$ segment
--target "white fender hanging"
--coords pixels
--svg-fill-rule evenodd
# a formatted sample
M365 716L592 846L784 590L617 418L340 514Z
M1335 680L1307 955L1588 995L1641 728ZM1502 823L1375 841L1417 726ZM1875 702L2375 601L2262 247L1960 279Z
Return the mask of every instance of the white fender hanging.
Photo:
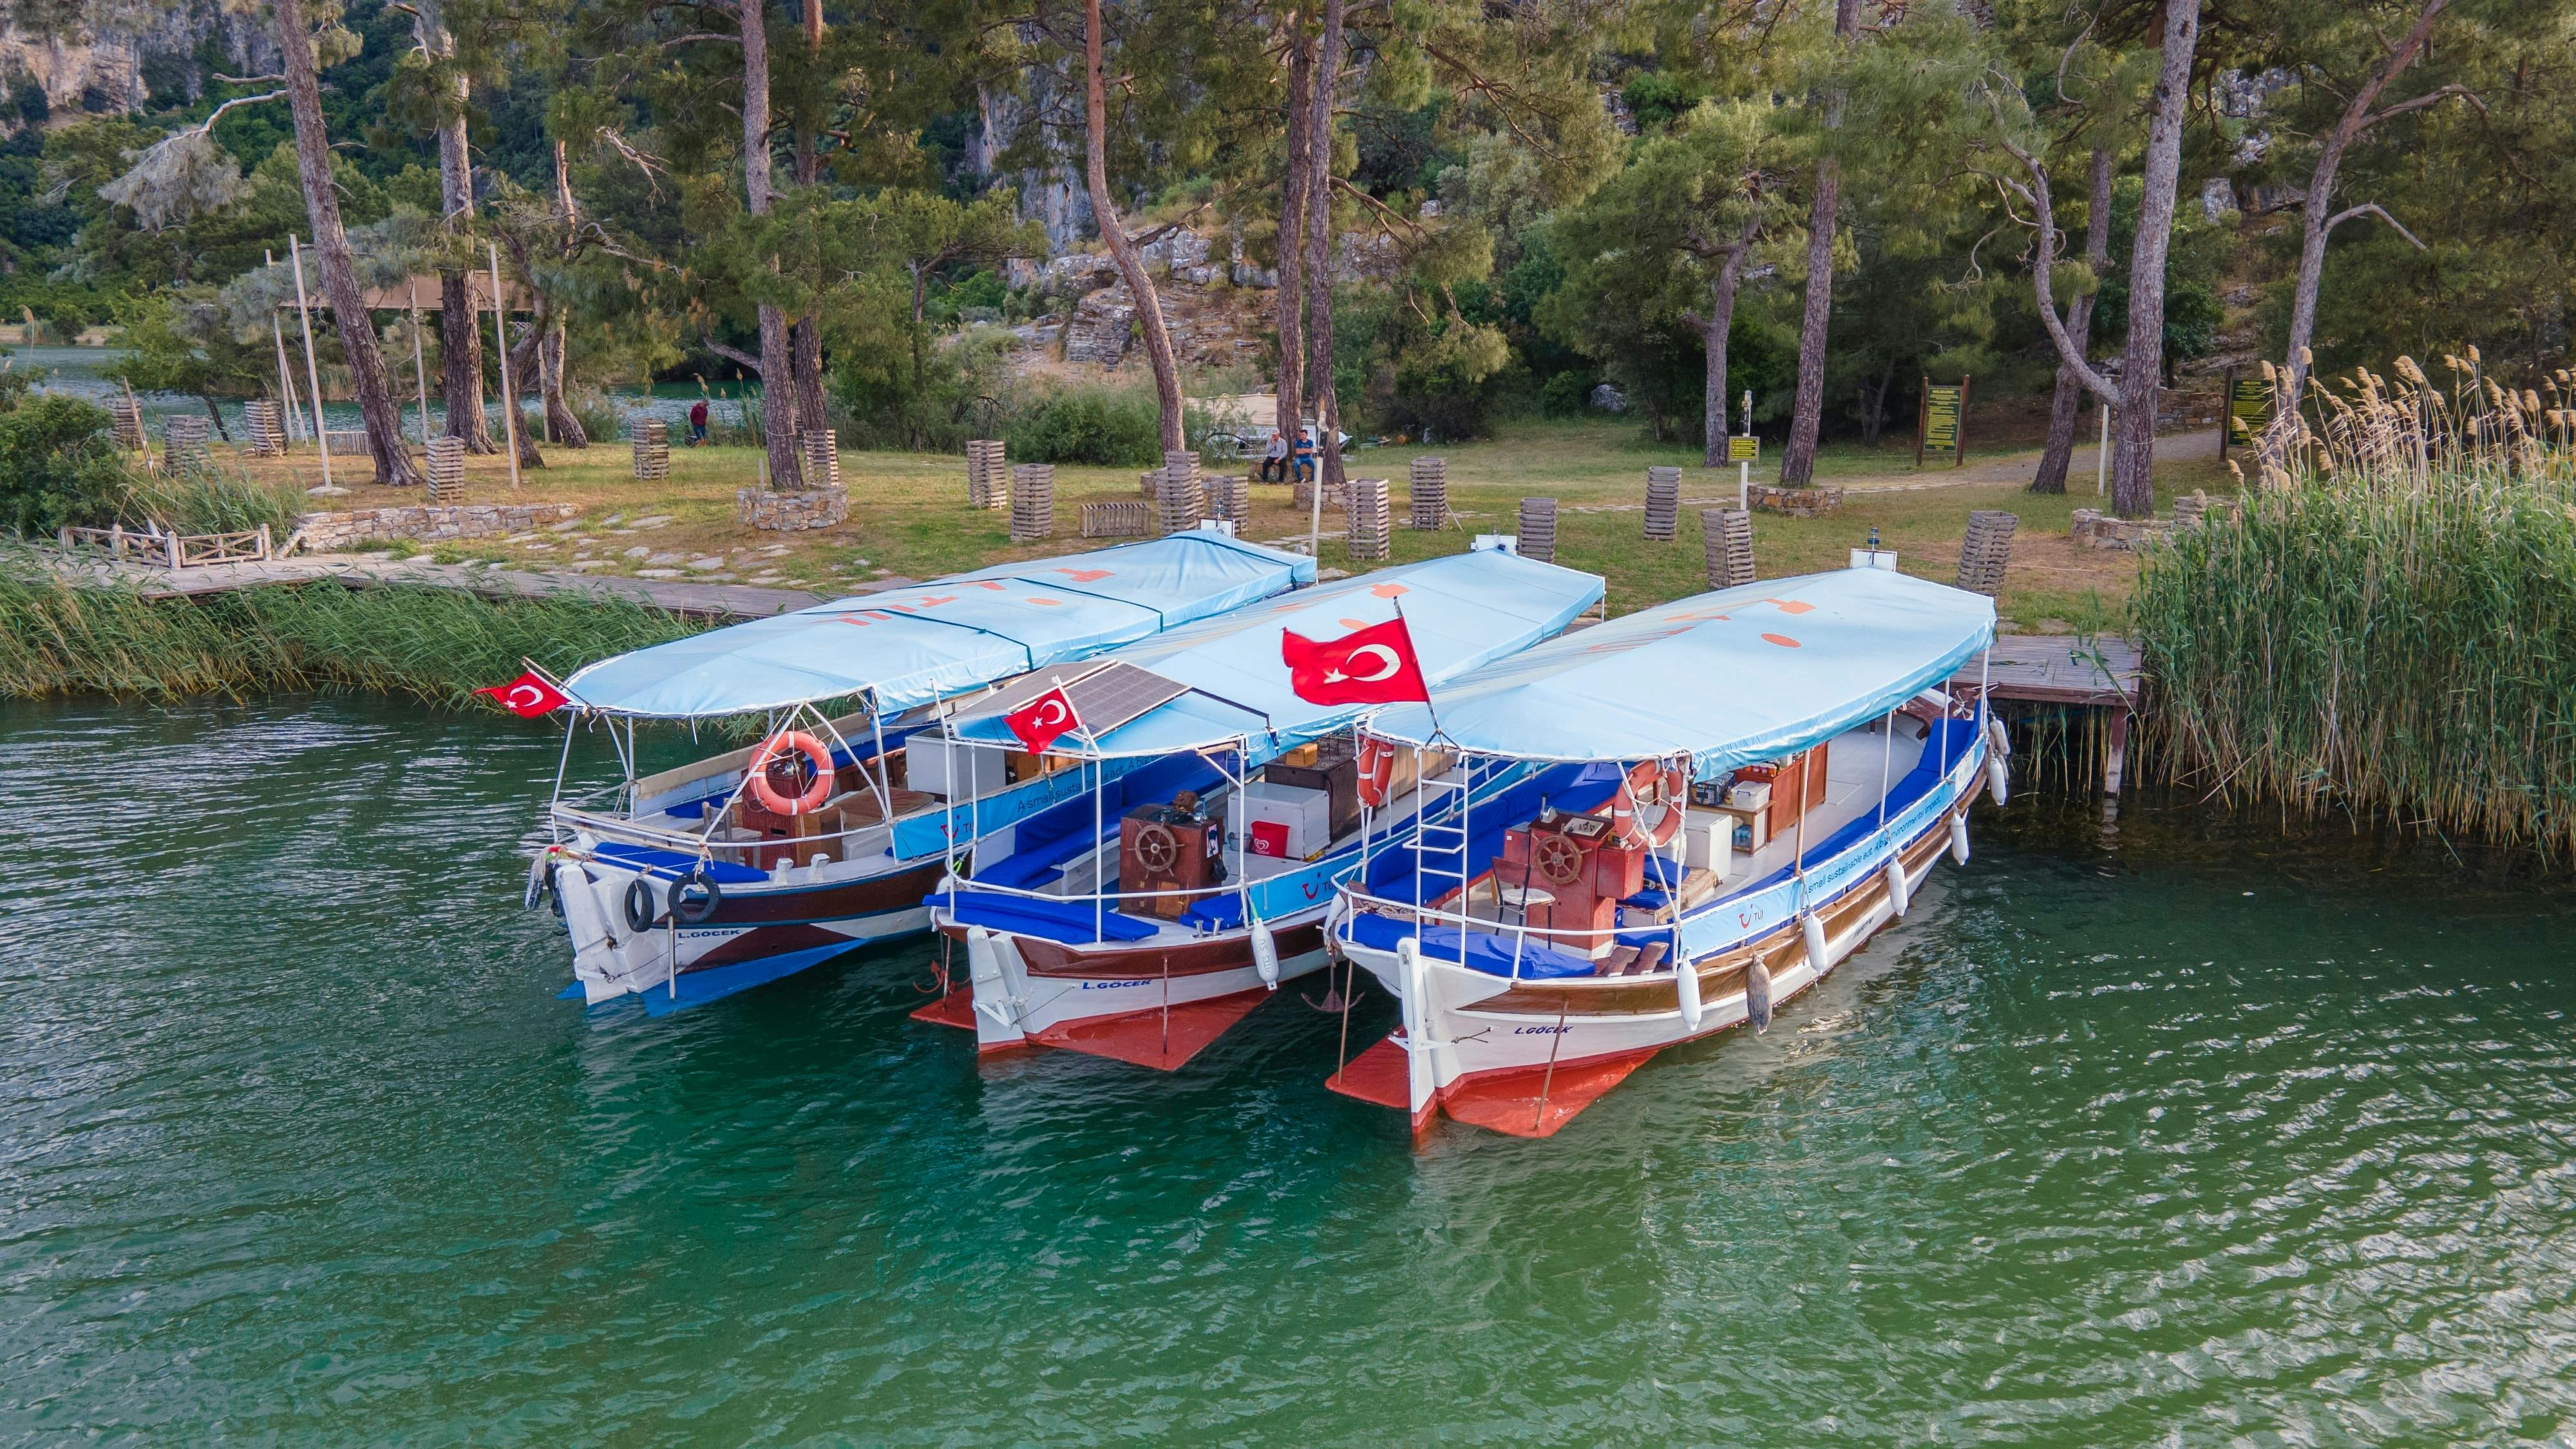
M1277 990L1281 974L1279 958L1274 936L1267 924L1255 919L1249 929L1250 943L1256 971L1263 983L1270 989Z
M1747 969L1745 984L1747 1018L1758 1034L1766 1030L1773 1017L1772 980L1766 962L1758 954Z
M1892 857L1887 864L1884 875L1892 906L1892 916L1900 920L1907 914L1910 907L1910 887L1901 857Z
M1812 976L1820 978L1829 968L1826 937L1820 914L1811 909L1804 917L1801 924L1802 938Z
M1704 1009L1698 973L1694 963L1685 960L1677 962L1676 981L1680 1014L1686 1030L1695 1033L1700 1029L1704 1014Z
M1953 814L1949 821L1950 849L1954 861L1963 865L1970 860L1970 849L1966 813L1962 810Z
M1992 749L1995 753L2009 758L2010 744L2008 732L2000 717L1989 712L1987 716L1987 735Z
M1985 770L1987 787L1995 805L2000 808L2007 803L2009 792L2009 770L2006 756L1990 747L1986 755Z

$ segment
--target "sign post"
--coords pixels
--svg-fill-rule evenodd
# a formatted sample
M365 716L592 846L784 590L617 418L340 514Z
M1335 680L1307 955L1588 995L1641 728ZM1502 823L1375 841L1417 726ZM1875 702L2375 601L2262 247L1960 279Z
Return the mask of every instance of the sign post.
M1918 417L1918 444L1915 466L1920 468L1927 451L1950 451L1953 455L1955 467L1964 466L1964 414L1970 381L1965 375L1957 386L1933 385L1927 375L1922 381Z
M1747 510L1749 499L1749 474L1751 465L1759 457L1759 441L1757 437L1731 434L1728 439L1728 457L1739 464L1739 489L1738 510Z

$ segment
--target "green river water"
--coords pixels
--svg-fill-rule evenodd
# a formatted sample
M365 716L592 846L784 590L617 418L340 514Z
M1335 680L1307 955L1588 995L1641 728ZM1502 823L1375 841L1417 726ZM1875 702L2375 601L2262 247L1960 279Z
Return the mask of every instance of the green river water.
M158 708L90 702L0 707L0 1065L0 1439L11 1441L567 1444L1162 1442L2329 1444L2576 1443L2576 909L2565 890L2427 847L2285 842L2276 828L2135 805L2112 833L2084 806L2024 800L1979 820L1977 858L1768 1032L1667 1053L1549 1142L1446 1128L1416 1152L1395 1114L1327 1094L1335 1024L1285 993L1176 1077L1056 1052L978 1065L962 1033L912 1023L929 948L882 948L669 1020L555 1001L569 966L551 915L521 910L522 848L555 765L557 736L502 720L327 698Z

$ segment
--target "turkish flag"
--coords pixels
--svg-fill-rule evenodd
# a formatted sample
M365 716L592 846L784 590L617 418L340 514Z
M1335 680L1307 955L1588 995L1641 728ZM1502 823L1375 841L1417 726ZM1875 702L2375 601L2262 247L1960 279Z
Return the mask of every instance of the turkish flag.
M523 673L507 685L488 687L474 692L494 696L502 705L521 718L535 718L546 714L568 703L568 697L531 670Z
M1060 685L1042 694L1026 705L1005 715L1004 723L1032 754L1043 752L1061 735L1081 728L1079 717L1066 690Z
M1282 656L1290 671L1290 685L1297 698L1319 705L1428 702L1428 691L1408 628L1401 616L1354 631L1333 642L1316 642L1289 631L1282 631Z

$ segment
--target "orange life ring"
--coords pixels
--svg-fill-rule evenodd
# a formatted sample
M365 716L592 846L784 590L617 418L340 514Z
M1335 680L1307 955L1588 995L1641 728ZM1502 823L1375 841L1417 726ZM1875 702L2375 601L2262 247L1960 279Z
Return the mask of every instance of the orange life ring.
M1356 773L1358 799L1372 809L1381 808L1385 805L1392 774L1395 746L1375 736L1362 735Z
M1682 766L1646 761L1632 768L1622 789L1612 797L1610 817L1616 837L1623 845L1660 848L1670 843L1683 823L1687 798L1687 778ZM1651 833L1637 829L1636 806L1660 802L1666 808Z
M783 731L763 742L749 766L749 790L760 805L773 814L796 816L815 812L830 798L836 778L830 751L819 739L803 731ZM814 779L799 796L787 797L769 780L769 766L786 750L799 751L814 768Z

